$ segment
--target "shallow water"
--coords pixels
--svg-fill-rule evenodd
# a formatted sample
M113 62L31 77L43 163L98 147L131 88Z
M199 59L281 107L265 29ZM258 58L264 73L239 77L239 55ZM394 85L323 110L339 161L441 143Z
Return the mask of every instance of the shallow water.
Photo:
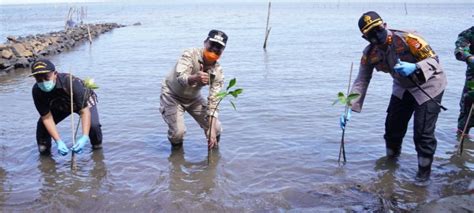
M29 70L19 70L0 74L0 204L2 211L129 211L133 210L202 212L217 211L356 211L411 210L423 203L454 195L472 194L474 171L474 143L466 142L464 156L455 155L457 142L455 130L459 108L458 103L464 79L466 65L454 59L453 50L457 34L472 25L472 16L474 5L408 5L408 16L401 4L359 4L287 3L273 3L270 24L272 28L266 53L262 49L267 11L267 3L191 4L168 3L154 4L110 4L88 4L90 22L114 22L125 24L141 22L142 26L131 26L114 30L95 39L92 45L85 43L67 52L50 58L62 72L71 72L80 77L94 77L99 86L99 110L104 136L104 150L91 152L88 145L86 153L77 156L77 171L71 171L71 156L60 157L53 146L53 157L39 157L36 146L35 132L38 116L31 97L31 90L34 80L27 77ZM383 137L385 114L391 91L391 77L382 73L374 73L362 114L353 114L346 135L347 164L341 167L337 163L341 133L337 120L344 107L331 105L338 91L346 91L350 63L354 62L354 79L365 42L360 36L357 26L358 17L367 10L377 10L389 25L399 29L415 29L425 37L439 55L448 77L448 86L442 102L449 110L441 113L437 125L438 146L430 185L423 187L413 184L417 163L412 137L411 123L405 140L401 158L397 164L387 163L383 157L385 152ZM236 101L237 112L226 102L222 103L220 117L224 128L220 149L208 154L204 135L190 116L186 116L187 132L183 151L171 152L166 136L167 129L158 111L161 82L186 47L200 47L208 31L214 28L224 30L229 36L228 46L221 61L227 81L235 76L245 93ZM61 30L69 5L46 5L0 6L0 38ZM70 118L58 124L64 141L71 142Z

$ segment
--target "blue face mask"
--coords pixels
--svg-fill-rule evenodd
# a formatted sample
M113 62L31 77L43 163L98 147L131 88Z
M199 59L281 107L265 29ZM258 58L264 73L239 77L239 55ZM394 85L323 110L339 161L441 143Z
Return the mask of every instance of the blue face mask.
M55 81L51 80L49 81L45 81L38 83L37 83L39 88L43 91L45 92L49 92L53 90L55 86Z

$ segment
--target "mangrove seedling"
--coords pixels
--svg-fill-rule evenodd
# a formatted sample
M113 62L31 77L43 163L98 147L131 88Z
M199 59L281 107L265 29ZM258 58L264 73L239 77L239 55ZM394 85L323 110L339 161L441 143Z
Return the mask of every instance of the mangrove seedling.
M344 114L344 118L343 116L344 121L347 121L350 108L352 105L352 100L353 100L360 96L360 94L354 93L349 94L351 85L351 80L353 68L353 63L352 61L349 76L349 81L347 89L347 94L348 94L347 98L342 91L338 93L338 98L334 101L333 105L337 103L338 102L342 103L345 107ZM342 128L342 133L338 162L339 164L341 157L341 152L343 156L344 163L346 162L345 149L344 144L345 128L346 127Z
M348 120L348 114L350 109L352 105L352 101L360 96L360 94L356 93L351 93L346 97L343 92L339 92L336 99L333 104L334 105L339 102L345 106L344 115L344 120ZM346 161L345 151L344 140L345 132L345 128L342 129L342 134L340 148L338 160L338 162L340 162L341 154L342 152L344 164Z
M214 96L218 99L218 101L215 107L212 112L209 123L208 136L208 140L210 140L211 136L211 129L216 111L220 104L226 97L231 96L235 99L243 92L243 88L239 88L232 90L231 89L236 85L237 81L236 78L234 78L230 80L228 85L225 91L221 91ZM232 106L235 111L236 109L236 108L235 104L232 99L229 101ZM209 147L210 150L213 147Z

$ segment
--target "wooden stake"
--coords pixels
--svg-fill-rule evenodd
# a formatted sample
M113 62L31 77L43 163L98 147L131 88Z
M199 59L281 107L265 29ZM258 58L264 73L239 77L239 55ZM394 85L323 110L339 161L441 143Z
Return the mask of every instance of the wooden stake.
M341 157L341 153L343 157L343 161L345 164L346 160L345 149L344 143L345 131L345 127L342 132L341 142L340 146L340 150L339 155L338 162L339 164ZM353 61L351 64L349 79L349 82L346 95L349 96L350 89L351 85L351 79L353 67ZM348 110L350 110L348 105L349 103L346 103L344 114L344 119L346 119L347 118Z
M68 20L70 19L71 13L73 8L71 6L69 10L69 11L66 17L65 26L65 30L69 29L68 28Z
M90 44L92 44L92 39L90 31L90 25L88 24L87 26L88 36Z
M266 50L267 41L271 30L271 26L269 29L269 22L271 7L271 1L269 1L268 8L268 13L267 18L266 29L265 33L266 31L265 38L263 48Z
M471 118L472 112L474 106L474 102L471 106L470 110L469 111L468 117L465 123L464 128L461 135L460 139L459 154L462 155L463 149L464 137L469 123Z
M404 15L408 15L407 9L407 5L405 1L404 6L406 14Z
M69 72L70 90L70 98L71 116L71 122L72 138L72 142L74 148L75 142L75 137L74 124L74 120L73 95L73 81L72 74L73 73ZM76 170L75 156L73 151L72 153L71 151L71 168L72 170Z

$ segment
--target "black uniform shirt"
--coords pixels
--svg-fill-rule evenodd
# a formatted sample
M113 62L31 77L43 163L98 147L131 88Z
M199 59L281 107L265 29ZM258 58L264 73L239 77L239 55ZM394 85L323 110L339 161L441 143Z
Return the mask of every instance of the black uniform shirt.
M52 110L64 112L70 112L70 83L69 74L63 73L58 73L57 76L55 88L49 92L45 92L40 89L36 83L32 89L32 93L36 109L42 117ZM86 88L82 80L73 76L73 92L74 112L78 112L82 109L87 106L95 105L96 101L96 96L93 90ZM88 100L83 99L87 92ZM84 100L87 102L83 105Z

